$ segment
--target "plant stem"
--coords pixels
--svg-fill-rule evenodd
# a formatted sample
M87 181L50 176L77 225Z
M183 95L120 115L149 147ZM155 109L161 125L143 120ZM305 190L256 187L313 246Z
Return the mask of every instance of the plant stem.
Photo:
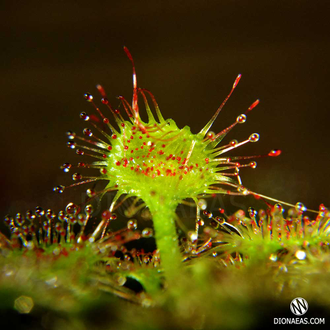
M161 263L166 279L170 282L176 277L181 266L182 258L179 248L178 233L177 235L175 220L177 203L162 196L158 197L154 196L154 198L150 198L148 205L152 215L155 232L155 236L157 247L160 253Z

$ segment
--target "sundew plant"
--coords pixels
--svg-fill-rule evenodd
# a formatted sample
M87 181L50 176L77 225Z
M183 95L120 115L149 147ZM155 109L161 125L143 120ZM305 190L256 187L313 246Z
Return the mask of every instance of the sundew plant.
M22 314L32 312L35 305L59 313L66 313L78 323L84 318L78 314L98 304L101 290L110 293L111 301L102 301L103 306L114 304L113 297L118 296L143 307L158 308L160 319L153 315L152 328L158 328L169 312L174 326L199 327L221 325L232 327L253 324L248 315L251 307L262 295L255 292L258 285L248 284L256 273L265 289L263 299L283 299L293 292L302 291L301 277L306 284L316 279L325 284L329 273L329 243L330 213L322 203L318 211L309 210L301 203L293 205L254 192L244 186L240 177L240 170L245 167L256 168L256 158L280 156L281 150L271 150L267 155L247 156L230 156L230 150L258 141L259 135L255 132L242 141L233 140L228 143L221 142L236 125L244 124L248 113L258 105L259 100L254 101L230 126L218 132L211 131L212 125L241 80L241 75L237 76L228 95L212 117L197 134L193 134L188 126L179 129L174 120L164 118L154 97L149 90L138 87L134 61L128 49L123 48L133 67L133 94L131 103L119 95L120 106L116 108L111 105L104 88L96 85L101 98L102 110L89 92L84 97L91 105L92 113L81 112L80 117L86 124L82 135L69 131L67 146L83 159L75 165L66 162L60 167L67 173L71 173L74 183L68 186L58 185L53 190L65 196L66 189L82 185L86 186L86 203L79 205L69 202L66 208L58 214L40 207L23 215L19 213L14 217L6 216L5 221L11 232L10 238L1 235L1 294L8 296L8 308L13 308ZM230 216L221 208L214 212L208 211L207 200L219 194L251 196L264 200L265 210L248 209L248 215L241 210ZM187 229L176 212L179 205L188 205L195 210L194 230ZM127 206L127 222L122 229L112 230L112 222L117 219L116 209ZM112 200L100 217L92 210L105 194L111 194ZM226 305L226 298L233 302L239 296L237 304L243 305L247 317L237 320L234 308ZM137 219L141 213L147 214L152 221L152 227L141 228ZM142 242L154 238L155 244L154 251L146 251ZM213 314L214 308L221 308L228 315L219 320ZM129 326L143 327L143 319L136 317ZM95 190L95 182L100 180L106 182L102 190ZM141 108L147 113L147 121L140 119ZM305 293L314 299L317 295L305 289ZM307 215L317 213L316 219Z

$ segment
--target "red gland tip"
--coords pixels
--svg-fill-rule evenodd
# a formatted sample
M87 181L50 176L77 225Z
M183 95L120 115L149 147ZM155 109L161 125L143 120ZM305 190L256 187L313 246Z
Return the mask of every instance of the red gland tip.
M131 61L133 61L132 55L131 54L126 46L123 47L123 48L127 56L130 60Z
M242 75L240 74L239 73L235 80L233 85L233 89L236 88L236 87L238 84L240 80Z
M253 109L259 104L260 100L258 98L257 100L253 102L247 110L247 111L251 111Z
M91 116L90 114L90 119L91 121L99 123L100 121L100 120L96 115L92 114Z
M103 98L107 97L106 96L106 94L104 88L99 84L97 84L96 87Z
M268 154L268 156L275 157L279 156L281 154L281 150L277 149L273 149L275 150L271 150Z
M110 220L112 215L110 211L109 210L105 210L102 214L102 219L105 220Z

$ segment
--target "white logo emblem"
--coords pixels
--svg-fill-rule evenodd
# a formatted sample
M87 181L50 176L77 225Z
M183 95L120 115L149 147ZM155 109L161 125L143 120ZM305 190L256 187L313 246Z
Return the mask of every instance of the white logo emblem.
M292 313L298 316L301 316L305 314L308 310L308 305L307 301L304 298L298 297L294 299L293 299L290 304L290 309Z

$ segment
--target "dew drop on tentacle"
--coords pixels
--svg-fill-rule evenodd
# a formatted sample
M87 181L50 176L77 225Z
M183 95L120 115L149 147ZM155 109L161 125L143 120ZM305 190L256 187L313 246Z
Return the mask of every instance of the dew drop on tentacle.
M74 181L81 180L82 179L82 175L79 173L74 173L72 176L72 178Z
M325 212L327 209L323 203L319 205L319 211L321 212Z
M197 225L200 226L204 226L204 222L202 218L198 218L196 222Z
M187 234L187 236L192 243L196 243L198 239L198 234L194 231L189 231Z
M113 213L108 210L105 210L102 214L101 216L103 220L116 220L117 218L116 214Z
M47 219L50 220L52 220L56 218L56 214L50 209L49 208L46 212L46 214L45 214Z
M211 131L209 131L206 136L207 138L211 140L216 136L215 132Z
M86 112L81 112L80 114L80 118L85 121L89 121L90 117L89 116Z
M109 102L107 98L105 97L101 98L102 105L103 104L107 105Z
M75 149L76 145L76 144L77 143L71 141L67 142L67 144L68 148Z
M23 224L24 220L24 218L21 213L17 213L15 217L15 221L19 227L20 226Z
M31 210L27 210L26 212L26 216L25 214L27 220L32 221L35 219L35 215Z
M101 216L103 220L110 220L111 212L108 210L104 210L106 211L103 211Z
M63 169L64 172L68 173L69 171L72 166L73 165L69 163L65 163L59 168Z
M303 203L299 202L298 201L295 205L295 207L296 211L301 213L307 210L307 209Z
M238 144L238 141L235 139L234 139L230 141L229 144L232 148L233 147Z
M226 213L224 212L226 211L222 208L218 208L219 212L222 214Z
M83 168L88 167L85 163L81 162L78 162L77 167L82 167Z
M254 169L257 167L257 162L255 161L253 161L249 163L249 166Z
M282 213L284 212L284 208L283 207L280 203L276 203L273 207L273 211L277 213Z
M303 222L305 225L309 225L311 222L310 218L308 216L304 216L303 218Z
M59 234L63 229L63 227L61 223L59 221L57 224L56 222L55 229Z
M87 204L89 205L86 205L85 210L85 212L87 215L91 215L92 214L94 210L92 205L91 204Z
M51 227L49 227L49 223L47 221L43 221L42 226L45 231L49 231L47 230Z
M199 199L197 204L200 209L202 210L206 210L207 206L207 203L205 199Z
M257 212L254 208L250 207L249 206L248 211L249 215L251 219L255 218L257 216Z
M90 189L90 188L86 190L86 193L89 198L91 198L95 196L96 194L95 190L94 189Z
M64 221L66 220L66 215L64 211L62 210L60 211L59 211L58 215L58 219L63 222Z
M244 114L242 114L238 116L236 120L237 123L241 124L246 122L246 115Z
M79 206L73 203L70 203L66 206L65 211L68 215L77 215L79 211Z
M67 219L67 220L71 225L75 225L73 224L77 223L77 221L76 214L74 215L69 215ZM75 236L71 237L74 238L74 237ZM71 235L73 235L72 233Z
M142 233L142 237L147 238L149 238L153 236L153 229L149 228L144 228L146 229L143 229Z
M205 210L203 211L203 215L205 215L208 219L209 217L209 219L213 217L213 214L212 213Z
M305 251L301 250L297 250L295 254L296 258L299 260L303 260L305 259L307 255Z
M14 223L14 218L9 215L8 213L3 220L6 226L8 226L8 227L13 225Z
M127 227L129 230L133 230L137 229L137 220L133 219L131 219L127 221Z
M61 185L59 185L55 187L54 186L53 191L59 193L63 193L65 189L65 186Z
M66 134L69 140L73 140L75 138L76 134L74 132L70 131L69 130Z
M251 142L257 142L259 139L259 134L258 133L254 133L250 135L249 140Z
M92 102L93 98L93 96L89 93L85 93L84 96L85 100L89 102Z
M14 236L18 237L20 236L20 231L17 227L13 226L9 226L11 227L9 228L12 235L16 235Z
M277 255L273 253L273 254L270 255L269 258L271 261L276 262L278 258L278 256Z
M217 216L215 219L217 223L222 224L224 224L226 221L224 217Z
M38 205L35 209L35 215L39 217L42 217L45 213L43 209L44 208L42 208L39 206Z
M83 131L83 134L89 137L91 137L93 134L91 129L87 128L86 127Z
M86 215L82 214L78 214L77 218L78 222L79 225L81 226L85 226L86 224L88 219Z
M237 188L238 192L239 192L244 195L248 195L249 194L249 190L247 188L243 186L240 186Z
M25 234L23 235L28 235L29 233L29 227L25 225L23 226L22 227L22 232Z

